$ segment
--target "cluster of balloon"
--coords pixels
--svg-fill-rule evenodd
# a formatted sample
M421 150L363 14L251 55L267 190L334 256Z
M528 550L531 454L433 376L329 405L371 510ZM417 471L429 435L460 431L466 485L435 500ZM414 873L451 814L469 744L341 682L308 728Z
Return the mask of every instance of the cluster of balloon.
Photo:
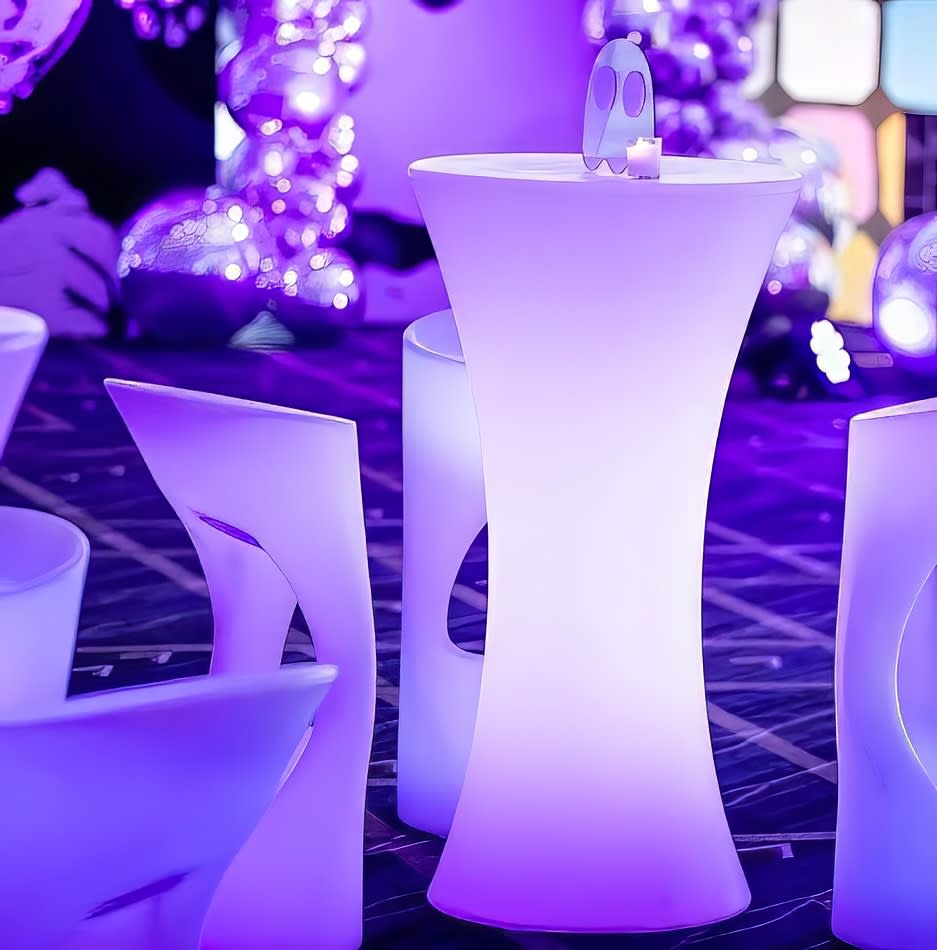
M646 52L654 80L657 135L662 136L664 153L784 164L803 175L802 193L785 233L781 237L757 301L747 351L750 356L757 353L760 339L795 335L797 327L808 327L826 313L837 281L836 252L849 241L853 231L848 198L834 149L777 124L760 104L746 99L741 86L754 67L755 50L751 30L759 17L772 14L778 0L589 0L585 12L586 33L597 43L624 36L641 46ZM788 387L789 367L780 365L776 379L763 379L775 393ZM813 363L809 348L805 346L807 361Z
M350 228L349 205L358 190L359 162L352 152L355 136L353 119L344 112L345 99L361 78L365 52L360 40L365 20L365 0L230 0L219 12L219 94L244 139L219 167L219 184L227 199L211 192L194 206L190 195L144 209L130 225L120 266L128 282L138 286L159 260L161 272L175 272L174 260L190 274L212 275L218 293L247 307L241 318L226 309L216 332L235 330L239 342L255 341L240 325L260 315L265 331L258 339L268 340L270 325L277 322L276 340L321 338L323 327L341 327L361 320L363 304L356 264L338 245ZM140 329L149 336L166 337L166 323L149 320ZM187 260L179 259L180 236L198 235L186 245ZM159 306L161 322L171 307Z

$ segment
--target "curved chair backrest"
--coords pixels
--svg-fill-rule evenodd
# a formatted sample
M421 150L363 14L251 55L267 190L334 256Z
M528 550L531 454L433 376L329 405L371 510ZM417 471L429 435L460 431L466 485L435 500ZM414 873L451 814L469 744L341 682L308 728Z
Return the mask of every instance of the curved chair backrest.
M347 941L360 941L362 908L362 850L364 803L374 715L376 668L374 634L355 424L348 420L244 400L140 383L107 379L106 385L156 482L190 533L207 579L214 617L213 672L251 671L278 667L297 598L312 633L317 660L336 664L342 673L320 712L313 737L274 804L220 887L205 936L226 949L284 944L314 932L325 946L330 925Z
M1 457L23 398L48 339L48 331L45 322L37 315L21 310L0 306L0 453Z
M0 507L0 713L44 707L64 700L67 694L74 653L79 613L90 551L86 536L68 521L44 512L20 508Z
M838 799L831 925L835 935L852 946L908 949L937 947L937 908L933 886L937 870L937 707L934 678L937 655L934 636L937 619L937 497L934 490L934 469L937 462L937 398L864 412L851 420L835 663Z
M4 946L46 950L68 946L102 947L96 932L112 933L115 922L125 927L119 946L148 950L195 950L210 899L223 873L273 798L284 769L336 674L335 667L315 665L253 676L205 677L81 697L48 708L45 712L0 720L0 812L3 816L3 844L0 850L0 929Z

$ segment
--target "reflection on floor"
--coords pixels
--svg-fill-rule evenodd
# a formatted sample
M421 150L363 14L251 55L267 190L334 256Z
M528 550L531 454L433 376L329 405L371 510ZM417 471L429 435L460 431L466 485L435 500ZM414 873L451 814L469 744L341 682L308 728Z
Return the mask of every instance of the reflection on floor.
M395 743L400 604L400 332L383 330L349 334L336 348L306 353L163 353L54 344L45 356L0 468L0 504L33 506L56 512L80 525L92 539L92 554L72 690L87 691L206 671L211 635L210 614L198 563L184 531L156 489L100 383L106 375L145 380L264 400L350 417L358 421L378 636L379 694L366 829L366 930L368 947L521 947L752 948L766 950L831 946L829 917L836 783L832 675L832 658L845 469L846 415L867 405L774 405L734 392L730 398L715 466L706 553L703 640L716 761L728 815L753 892L752 909L731 921L691 932L635 937L576 937L505 933L465 925L436 913L424 896L442 842L403 826L395 816ZM451 601L452 637L470 648L483 648L482 596ZM485 594L485 555L483 536L466 558L459 582ZM308 638L292 635L287 657L299 661L311 653ZM545 761L542 781L549 782L553 763Z

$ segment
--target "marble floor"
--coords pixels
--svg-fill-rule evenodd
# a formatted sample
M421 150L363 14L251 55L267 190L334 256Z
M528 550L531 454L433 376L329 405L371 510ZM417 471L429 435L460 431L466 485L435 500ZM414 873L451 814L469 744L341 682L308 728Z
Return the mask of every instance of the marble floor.
M160 382L259 399L355 418L358 422L378 641L379 693L366 822L366 946L376 948L591 947L789 950L835 946L829 927L836 780L832 666L848 415L871 404L783 404L760 401L735 384L729 400L714 471L704 574L703 635L710 717L718 773L731 827L754 895L750 910L730 921L697 930L650 936L574 937L497 932L449 920L426 905L425 893L442 841L403 826L395 815L395 761L400 605L401 488L400 435L400 332L393 329L349 333L336 345L316 351L176 353L55 343L46 353L0 466L0 504L33 506L58 513L86 530L93 548L72 687L78 693L206 671L212 628L204 584L186 534L157 490L100 383L109 376ZM452 638L474 650L484 648L485 545L481 536L465 560L459 582L478 595L451 600ZM310 654L309 639L295 632L287 646L287 659L301 660ZM551 762L543 762L543 782L550 782Z

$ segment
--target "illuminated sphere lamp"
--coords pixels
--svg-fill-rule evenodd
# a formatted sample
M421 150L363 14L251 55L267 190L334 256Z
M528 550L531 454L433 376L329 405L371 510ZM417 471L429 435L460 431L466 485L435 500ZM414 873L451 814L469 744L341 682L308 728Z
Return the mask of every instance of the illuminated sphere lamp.
M929 213L911 219L895 229L882 244L874 273L872 295L874 329L879 339L892 353L902 368L925 375L937 375L937 214Z

